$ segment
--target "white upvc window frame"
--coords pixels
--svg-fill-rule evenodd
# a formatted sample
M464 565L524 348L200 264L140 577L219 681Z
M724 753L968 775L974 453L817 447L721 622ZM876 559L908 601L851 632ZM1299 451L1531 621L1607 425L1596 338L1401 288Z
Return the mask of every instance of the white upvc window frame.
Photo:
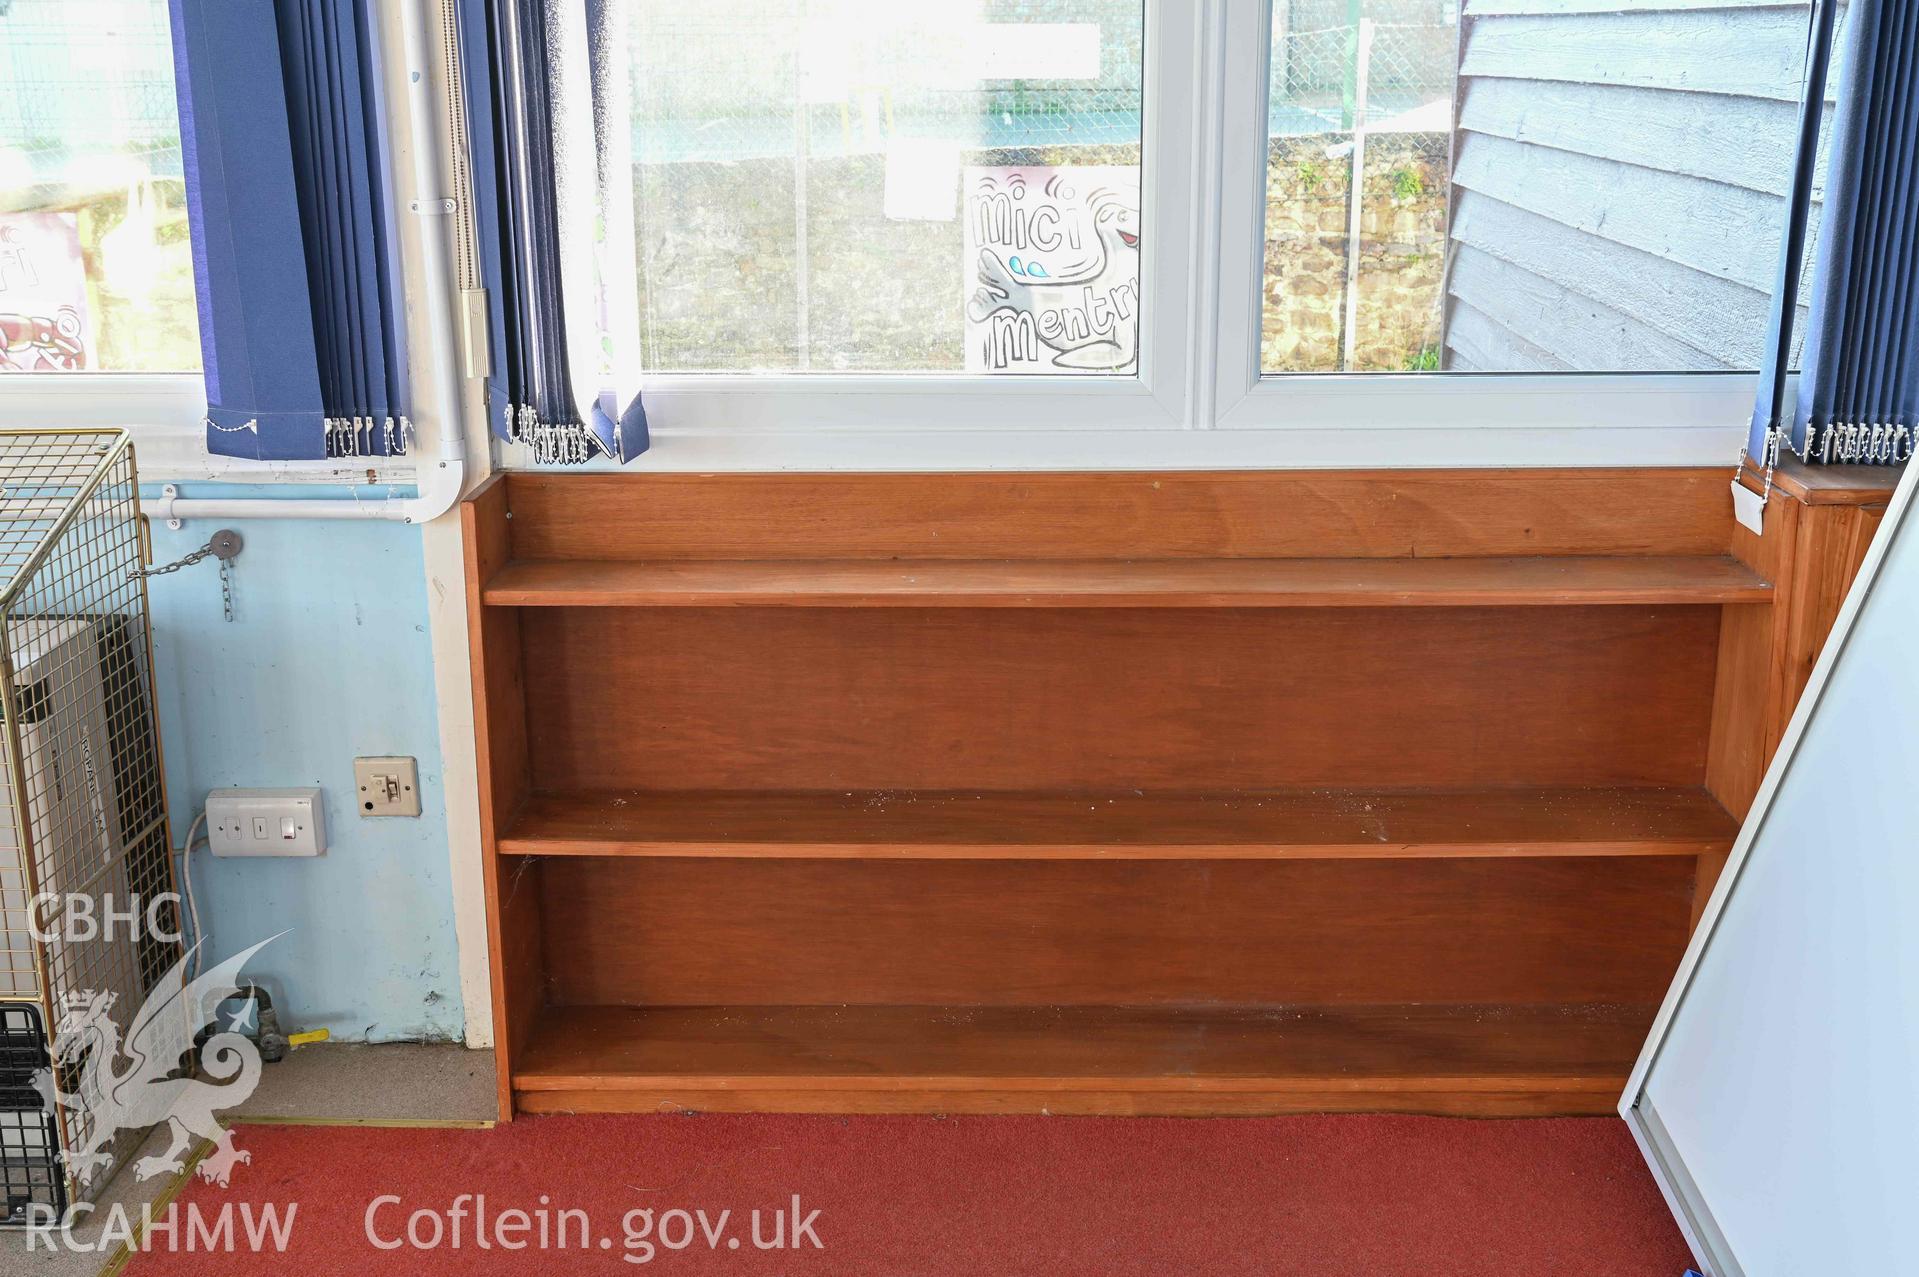
M1004 376L923 374L646 374L642 388L649 421L668 432L751 432L825 429L1038 433L1120 432L1180 429L1188 418L1191 294L1189 275L1197 210L1188 196L1198 179L1195 151L1198 106L1188 80L1200 62L1198 5L1144 0L1141 225L1141 292L1155 299L1143 308L1137 376L1065 375Z
M133 436L141 483L191 481L258 483L363 484L409 484L416 473L410 458L345 458L297 461L259 461L215 455L206 450L206 399L203 377L198 373L67 372L0 375L0 428L40 428L70 426L126 428Z
M133 432L141 480L208 477L194 472L219 459L209 457L204 446L206 405L203 379L196 373L49 372L0 375L0 428L119 427Z
M1198 427L1223 431L1278 431L1298 441L1302 451L1350 455L1361 464L1444 464L1457 448L1522 464L1578 463L1595 454L1631 464L1723 461L1736 454L1756 393L1757 373L1453 373L1263 374L1260 364L1265 228L1268 89L1273 0L1233 0L1216 7L1225 49L1232 51L1219 65L1222 164L1216 177L1219 281L1213 401Z
M1729 464L1739 454L1757 374L1263 374L1259 366L1271 0L1143 0L1146 25L1143 105L1142 268L1145 321L1138 378L649 374L642 384L655 445L634 464L651 469L824 469L1552 466ZM506 448L507 465L527 464L519 449Z
M1144 0L1142 251L1144 317L1137 377L1050 377L655 374L642 382L654 447L633 464L645 469L1083 469L1337 467L1728 465L1739 455L1757 374L1263 374L1258 365L1271 0ZM411 481L408 458L264 463L209 456L204 447L204 391L195 374L20 374L0 379L0 425L115 424L136 431L143 479L326 483ZM524 448L499 445L505 465L531 466Z

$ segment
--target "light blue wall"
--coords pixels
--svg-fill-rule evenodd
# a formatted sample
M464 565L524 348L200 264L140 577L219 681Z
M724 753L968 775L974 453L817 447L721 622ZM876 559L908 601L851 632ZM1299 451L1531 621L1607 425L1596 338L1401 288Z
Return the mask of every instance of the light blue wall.
M233 573L236 620L223 621L218 575L212 560L151 582L158 695L176 842L213 787L320 785L324 791L329 849L316 859L215 859L203 849L194 854L194 882L214 961L290 927L247 968L272 990L288 1030L326 1027L340 1041L458 1039L463 1032L421 536L414 527L391 522L231 521L246 541ZM423 810L420 818L362 818L353 805L352 760L358 755L390 755L418 758ZM162 563L198 546L221 522L190 522L177 533L154 521L154 555ZM337 496L322 489L183 484L184 496Z

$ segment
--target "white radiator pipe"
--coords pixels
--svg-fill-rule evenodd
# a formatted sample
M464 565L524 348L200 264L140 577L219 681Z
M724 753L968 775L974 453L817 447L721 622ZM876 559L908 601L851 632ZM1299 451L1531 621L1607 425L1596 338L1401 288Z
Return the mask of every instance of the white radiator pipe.
M440 0L400 0L415 200L410 207L419 218L420 274L430 285L421 291L431 371L427 381L438 437L437 457L419 459L416 497L272 499L268 498L181 498L167 495L148 505L148 513L169 523L190 519L281 519L382 520L419 524L447 513L462 496L466 472L461 383L452 309L448 243L453 199L436 193L442 189L439 159L442 135L431 52L441 27L432 13ZM447 74L457 74L457 65L449 60Z

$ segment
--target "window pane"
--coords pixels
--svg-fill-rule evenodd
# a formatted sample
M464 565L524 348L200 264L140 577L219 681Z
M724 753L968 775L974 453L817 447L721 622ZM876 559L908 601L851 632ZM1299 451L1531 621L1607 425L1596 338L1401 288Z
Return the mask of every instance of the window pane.
M0 0L0 371L195 371L200 361L166 0Z
M630 19L638 250L645 364L652 371L848 373L1132 374L1136 369L1140 311L1142 0L946 0L934 5L882 0L703 0L635 6Z
M1790 180L1806 34L1805 5L1494 5L1460 25L1458 0L1274 0L1261 360L1266 373L1352 371L1671 371L1758 368Z

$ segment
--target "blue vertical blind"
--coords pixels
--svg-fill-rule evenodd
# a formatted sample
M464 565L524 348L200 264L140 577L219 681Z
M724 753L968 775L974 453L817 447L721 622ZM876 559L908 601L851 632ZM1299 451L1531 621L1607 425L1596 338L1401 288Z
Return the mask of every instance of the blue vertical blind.
M385 456L403 452L409 435L394 210L387 177L383 103L369 0L276 0L287 106L322 393L327 415L327 456Z
M1835 49L1835 0L1815 0L1796 177L1775 296L1769 345L1748 443L1748 456L1769 463L1787 446L1807 461L1896 464L1910 456L1919 415L1919 5L1907 0L1850 0ZM1829 142L1829 170L1812 270L1801 288L1797 276L1811 204L1812 174L1829 61L1838 99ZM1802 292L1810 310L1796 397L1786 394L1792 318Z
M171 11L184 160L208 401L208 448L216 454L265 460L388 455L403 452L411 430L407 412L394 214L389 183L370 0L172 0Z
M638 287L630 256L615 251L631 221L630 147L610 162L595 122L624 129L624 118L602 113L623 110L623 88L614 88L620 7L591 0L466 0L464 40L480 266L488 295L494 357L488 379L489 414L496 434L530 447L537 462L578 465L602 453L624 464L646 448L649 436L637 386L637 301L626 291Z
M278 82L262 94L261 68L279 68L279 33L273 10L252 0L173 0L170 13L200 334L208 402L208 449L217 454L265 459L323 456L325 429L286 113L272 108Z

